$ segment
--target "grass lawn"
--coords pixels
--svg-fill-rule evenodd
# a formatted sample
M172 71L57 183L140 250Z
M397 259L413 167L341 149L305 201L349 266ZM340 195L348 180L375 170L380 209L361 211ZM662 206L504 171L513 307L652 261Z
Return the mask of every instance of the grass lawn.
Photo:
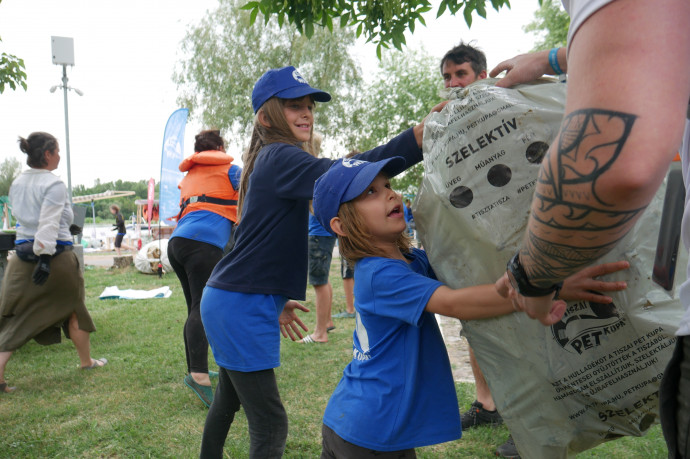
M182 382L186 372L182 333L187 308L175 273L158 276L140 274L134 267L123 270L87 269L85 273L87 304L98 330L91 338L93 358L106 357L110 361L106 368L79 372L76 352L69 339L58 345L43 347L32 341L14 354L7 367L6 380L19 389L12 395L0 395L0 419L2 423L0 438L0 458L153 457L198 458L200 440L207 409ZM285 458L319 458L321 419L327 402L351 356L353 319L338 319L328 345L301 345L284 339L282 343L282 365L276 372L282 397L290 421ZM416 450L420 458L489 458L508 435L506 427L474 429L466 432L461 440ZM657 425L644 438L625 438L602 445L576 457L581 458L664 458L667 453L660 429ZM120 288L151 289L167 285L174 289L171 298L133 301L97 299L104 287L114 285ZM244 413L239 411L227 440L225 450L227 458L247 458L249 441ZM346 309L337 259L330 270L334 293L334 312ZM464 410L474 399L473 384L458 383L459 409ZM302 316L311 329L315 323L313 289L309 289L306 304L312 311Z

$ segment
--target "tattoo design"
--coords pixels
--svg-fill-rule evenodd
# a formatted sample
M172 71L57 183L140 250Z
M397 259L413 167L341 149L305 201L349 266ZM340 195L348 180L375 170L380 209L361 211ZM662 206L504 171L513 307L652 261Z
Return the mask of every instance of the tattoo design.
M627 141L637 116L625 113L591 108L572 112L564 119L556 149L549 153L540 172L532 213L536 225L529 228L526 242L521 251L521 258L527 263L530 280L536 285L550 285L556 280L560 280L608 252L625 236L645 207L626 209L615 208L597 189L607 180L606 172L614 165ZM565 230L565 234L557 234L558 240L549 237L554 231L561 232Z

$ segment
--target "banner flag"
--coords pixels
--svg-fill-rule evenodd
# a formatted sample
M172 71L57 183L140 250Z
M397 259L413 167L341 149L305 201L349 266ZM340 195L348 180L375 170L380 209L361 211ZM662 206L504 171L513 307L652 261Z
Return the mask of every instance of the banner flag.
M184 175L178 168L184 157L184 133L189 109L182 108L177 110L169 117L164 132L161 167L159 202L159 213L161 223L171 226L177 225L174 219L179 213L180 193L178 186Z

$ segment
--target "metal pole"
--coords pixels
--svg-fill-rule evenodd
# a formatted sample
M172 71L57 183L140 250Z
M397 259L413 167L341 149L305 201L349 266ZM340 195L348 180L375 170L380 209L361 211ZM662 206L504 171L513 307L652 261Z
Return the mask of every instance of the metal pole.
M93 221L93 238L94 244L97 239L96 225L95 206L94 201L92 198L91 202ZM95 246L93 245L92 245L93 248Z
M63 77L62 77L64 96L65 124L66 137L65 142L66 151L67 167L68 193L70 204L72 203L71 167L70 157L69 134L68 111L68 80L66 70L66 66L67 65L63 64Z

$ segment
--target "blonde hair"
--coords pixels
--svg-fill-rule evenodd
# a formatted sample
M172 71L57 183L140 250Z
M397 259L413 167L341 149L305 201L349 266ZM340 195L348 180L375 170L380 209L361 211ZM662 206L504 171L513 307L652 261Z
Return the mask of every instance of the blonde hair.
M300 142L293 134L288 124L283 111L283 107L288 99L283 99L276 97L272 97L264 103L255 116L254 125L249 147L243 156L243 162L244 166L241 174L238 204L238 218L237 223L239 223L242 215L242 209L248 186L250 176L253 171L256 159L260 150L267 145L278 142L296 145ZM269 126L264 126L259 120L260 113L263 113Z
M354 263L363 258L375 256L386 257L385 251L372 243L372 237L365 223L356 209L353 201L349 201L341 204L337 216L339 217L343 230L346 236L338 235L338 243L341 256L351 263ZM411 248L411 239L403 230L396 241L397 246L403 254L409 253Z

